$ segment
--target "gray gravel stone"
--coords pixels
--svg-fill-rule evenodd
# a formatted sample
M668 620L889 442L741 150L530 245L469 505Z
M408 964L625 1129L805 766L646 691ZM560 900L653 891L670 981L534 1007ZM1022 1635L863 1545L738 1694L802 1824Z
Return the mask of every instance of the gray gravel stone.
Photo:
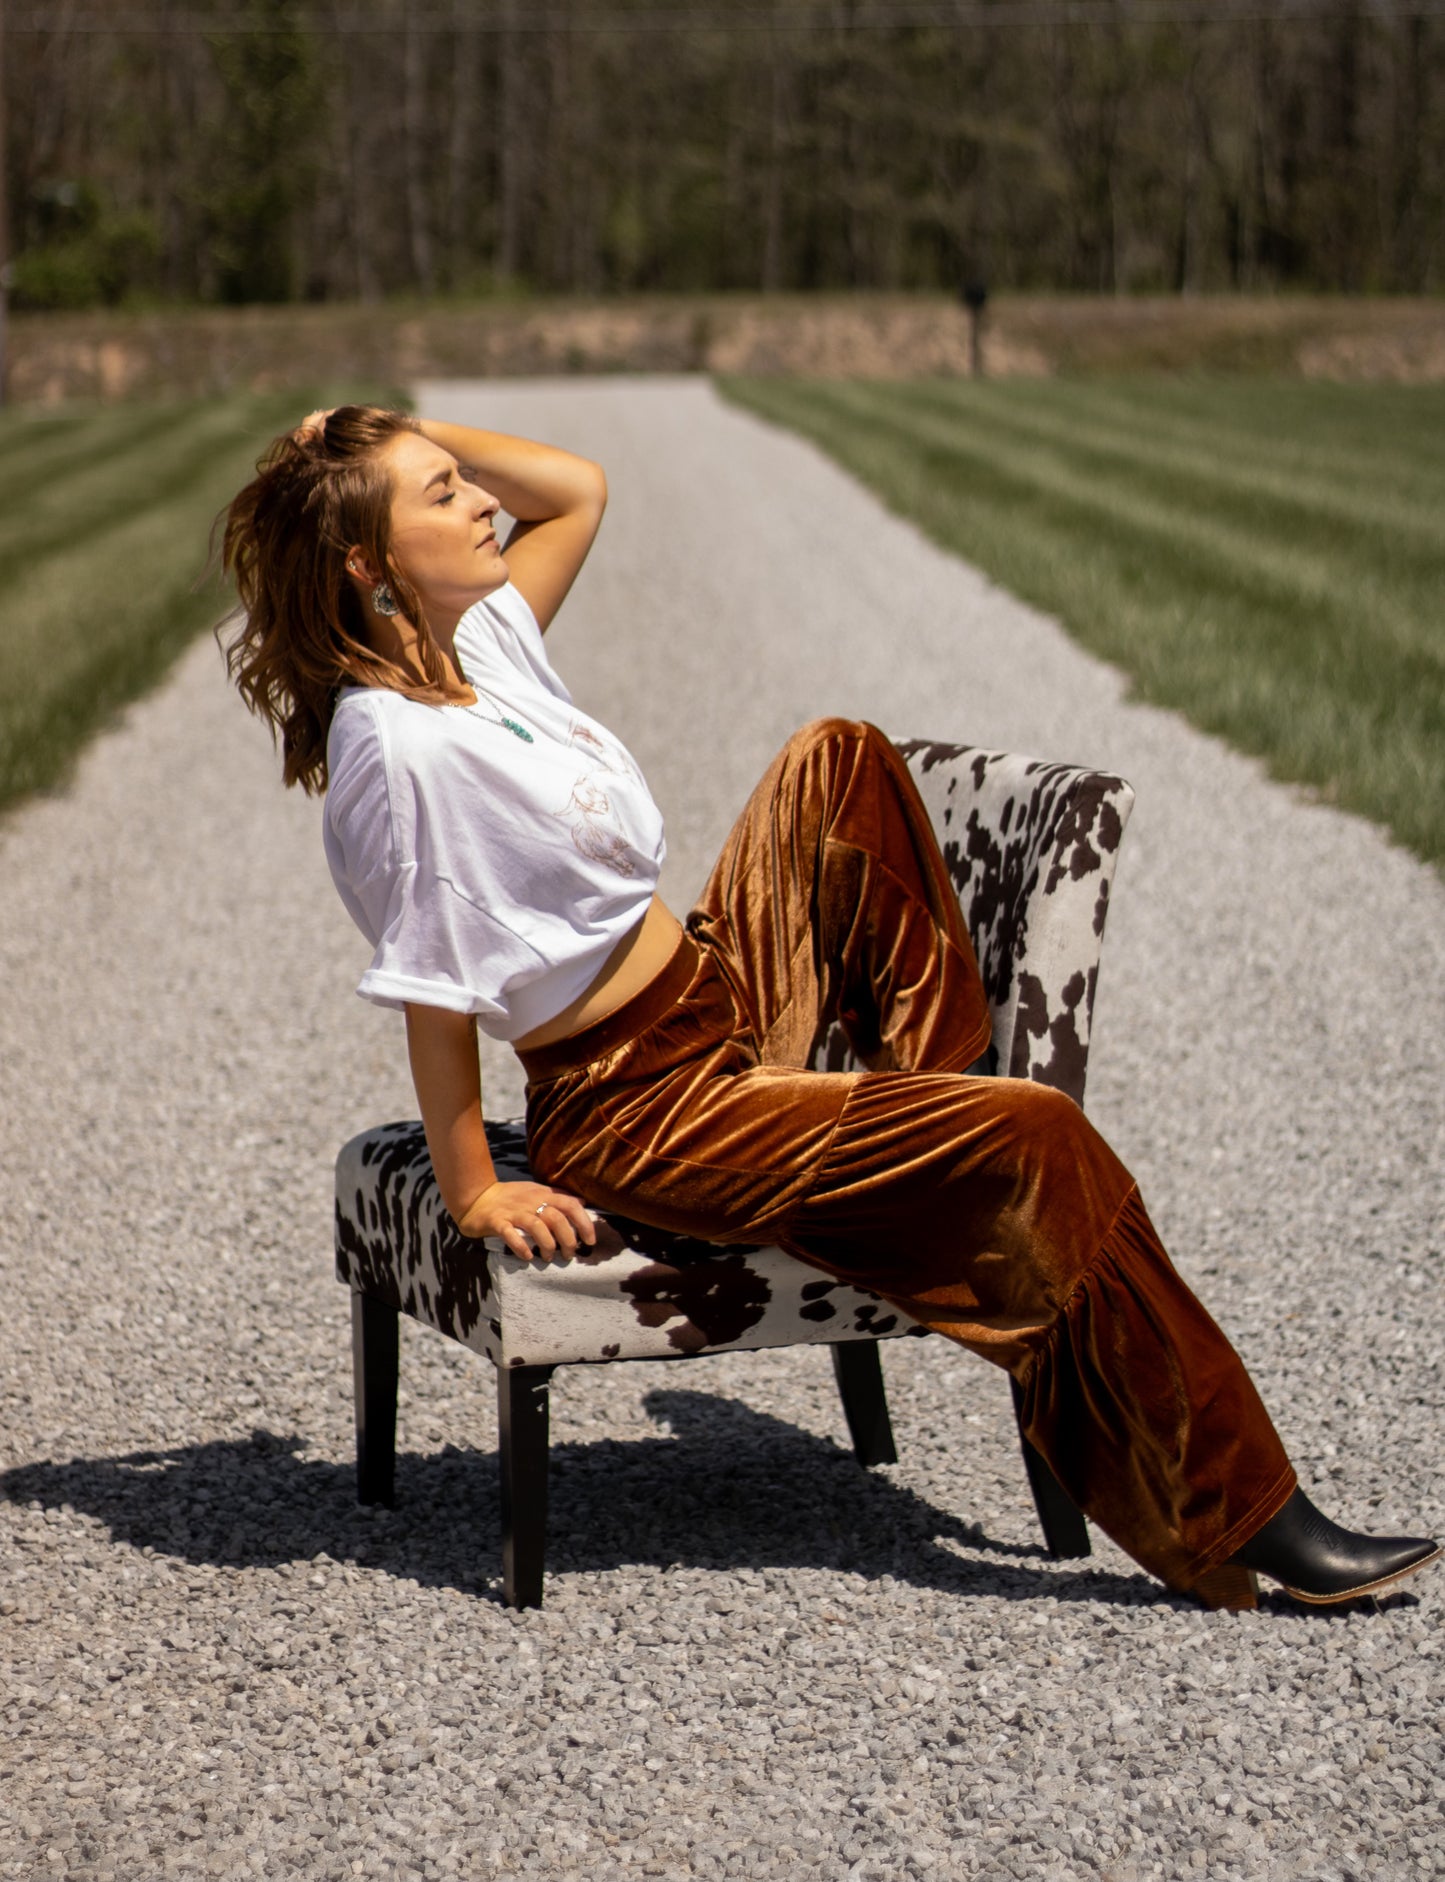
M397 1511L355 1506L346 1299L330 1274L330 1159L347 1134L413 1109L398 1025L351 996L364 956L324 877L316 806L281 793L266 739L233 702L207 645L85 757L72 787L0 825L6 1148L0 1175L0 1877L587 1878L1101 1878L1398 1879L1445 1875L1438 1579L1369 1613L1206 1615L1164 1594L1100 1537L1089 1562L1053 1564L1040 1550L1001 1380L935 1341L885 1353L902 1462L863 1476L847 1454L829 1370L813 1352L763 1352L681 1369L595 1368L557 1375L548 1607L520 1617L500 1608L493 1383L483 1361L406 1326ZM614 497L605 535L553 637L573 691L631 742L670 816L669 899L684 905L757 773L793 724L823 712L1121 769L1140 790L1109 926L1089 1108L1136 1171L1177 1259L1246 1353L1306 1479L1342 1521L1445 1528L1440 1475L1445 889L1361 822L1307 802L1166 714L1138 707L1052 626L927 545L803 445L725 409L700 382L429 388L428 406L570 443L607 463ZM502 1050L486 1061L491 1107L519 1108L516 1067Z

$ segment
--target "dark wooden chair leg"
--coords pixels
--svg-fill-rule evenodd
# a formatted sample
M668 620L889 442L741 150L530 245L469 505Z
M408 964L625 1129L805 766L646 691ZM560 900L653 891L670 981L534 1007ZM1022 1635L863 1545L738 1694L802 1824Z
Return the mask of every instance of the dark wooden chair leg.
M897 1463L897 1453L890 1420L877 1342L865 1339L832 1343L831 1350L834 1370L857 1460L864 1466Z
M352 1295L352 1336L357 1459L357 1490L359 1503L392 1506L394 1499L395 1432L398 1379L399 1312L395 1307L354 1291Z
M497 1368L504 1601L513 1609L542 1606L547 1512L549 1420L549 1384L554 1367L548 1366Z
M1020 1421L1019 1434L1028 1479L1049 1551L1056 1558L1084 1557L1092 1554L1086 1519L1060 1484L1046 1461L1025 1435ZM1022 1418L1022 1390L1015 1379L1010 1381L1016 1418Z

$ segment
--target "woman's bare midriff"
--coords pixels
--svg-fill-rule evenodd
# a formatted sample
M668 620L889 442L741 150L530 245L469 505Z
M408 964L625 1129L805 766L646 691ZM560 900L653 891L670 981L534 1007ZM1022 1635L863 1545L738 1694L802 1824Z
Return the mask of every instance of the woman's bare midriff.
M553 1019L513 1043L514 1050L525 1051L562 1039L605 1017L647 986L666 966L676 948L682 931L680 923L655 894L640 923L616 945L591 987Z

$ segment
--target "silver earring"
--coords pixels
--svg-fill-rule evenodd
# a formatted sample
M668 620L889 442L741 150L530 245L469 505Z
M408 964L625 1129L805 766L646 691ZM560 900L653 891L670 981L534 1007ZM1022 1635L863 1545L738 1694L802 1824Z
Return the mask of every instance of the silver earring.
M372 590L370 601L373 611L380 616L393 617L400 613L400 605L389 586L381 581Z

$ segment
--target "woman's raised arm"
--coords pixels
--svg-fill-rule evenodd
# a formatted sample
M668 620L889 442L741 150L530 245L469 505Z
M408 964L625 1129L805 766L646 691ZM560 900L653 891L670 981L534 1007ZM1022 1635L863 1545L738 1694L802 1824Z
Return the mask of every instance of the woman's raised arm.
M579 1242L593 1244L596 1229L582 1202L545 1184L499 1181L485 1136L475 1019L468 1015L409 1002L406 1008L409 1059L433 1166L443 1200L464 1236L478 1238L496 1235L520 1259L574 1253Z
M599 465L573 453L515 436L432 420L419 421L424 436L457 459L478 485L497 497L516 522L503 548L511 579L527 601L544 632L550 624L580 570L599 527L607 499L606 477Z

